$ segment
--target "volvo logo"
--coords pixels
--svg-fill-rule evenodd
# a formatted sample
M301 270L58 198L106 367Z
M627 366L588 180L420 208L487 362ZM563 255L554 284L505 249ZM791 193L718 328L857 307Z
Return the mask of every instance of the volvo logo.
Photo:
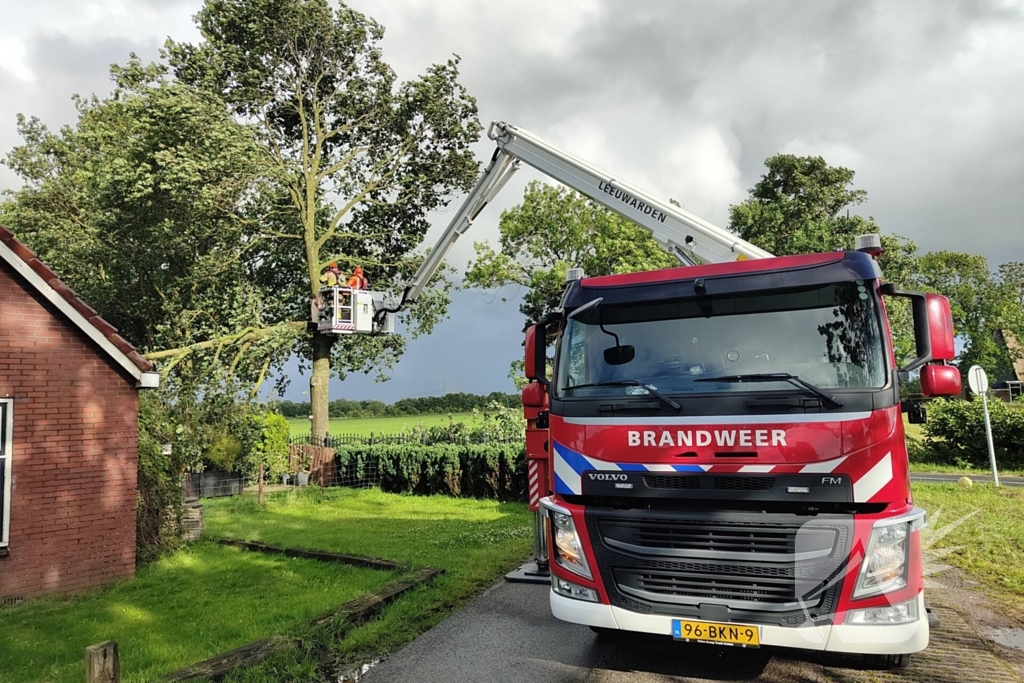
M629 478L627 474L617 474L595 473L589 473L588 475L591 480L602 481L625 481Z

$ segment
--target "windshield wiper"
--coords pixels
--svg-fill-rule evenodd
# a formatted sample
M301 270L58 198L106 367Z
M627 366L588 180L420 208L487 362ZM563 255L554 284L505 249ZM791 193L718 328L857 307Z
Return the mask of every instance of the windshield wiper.
M800 386L836 407L842 407L845 403L833 395L829 394L822 389L790 373L752 373L750 374L740 374L696 379L695 382L711 382L715 381L722 382L765 381L783 381Z
M681 409L681 405L677 402L663 394L653 387L635 380L617 380L611 381L589 383L576 385L560 388L564 391L581 388L611 386L637 386L642 388L652 395L677 411Z

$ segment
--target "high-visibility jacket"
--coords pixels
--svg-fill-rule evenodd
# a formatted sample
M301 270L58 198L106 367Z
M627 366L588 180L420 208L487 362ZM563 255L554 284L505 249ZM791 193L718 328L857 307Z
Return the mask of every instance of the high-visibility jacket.
M336 270L326 270L320 277L320 282L325 284L330 287L337 286L342 282L343 278L342 274Z

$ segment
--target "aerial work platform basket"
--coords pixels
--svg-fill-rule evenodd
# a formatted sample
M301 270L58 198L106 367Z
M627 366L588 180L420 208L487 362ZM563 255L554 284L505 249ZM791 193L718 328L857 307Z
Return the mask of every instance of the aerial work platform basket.
M329 286L320 288L318 305L314 307L315 321L319 332L330 334L390 334L394 332L394 314L388 310L385 293L343 286Z

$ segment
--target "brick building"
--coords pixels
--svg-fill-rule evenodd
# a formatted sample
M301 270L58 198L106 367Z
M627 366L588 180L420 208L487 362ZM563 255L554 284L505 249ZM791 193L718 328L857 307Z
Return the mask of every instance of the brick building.
M138 403L138 389L157 386L158 376L147 361L105 321L86 305L6 229L0 227L0 601L56 593L66 593L96 586L134 573Z

